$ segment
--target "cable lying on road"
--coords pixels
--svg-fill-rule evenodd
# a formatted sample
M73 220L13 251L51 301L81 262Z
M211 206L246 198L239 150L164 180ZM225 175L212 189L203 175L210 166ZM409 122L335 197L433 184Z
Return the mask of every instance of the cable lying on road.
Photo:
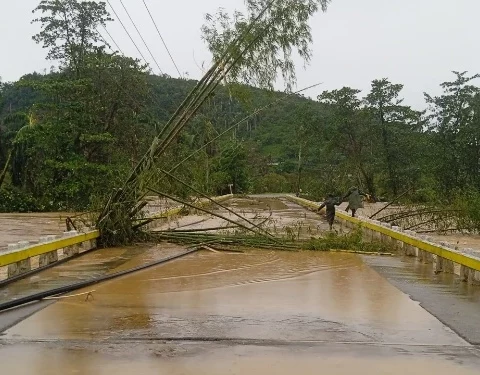
M165 258L151 263L115 273L97 278L76 283L52 289L3 303L0 304L0 311L2 311L20 306L29 303L39 301L46 298L59 295L77 290L102 282L110 280L149 268L189 255L202 249L205 243L202 243L191 248L183 253Z
M91 290L91 291L84 292L71 295L58 296L46 297L42 299L45 300L56 300L70 298L84 295L88 296L86 298L87 301L91 296L93 300L93 294L91 293L95 292L95 290Z

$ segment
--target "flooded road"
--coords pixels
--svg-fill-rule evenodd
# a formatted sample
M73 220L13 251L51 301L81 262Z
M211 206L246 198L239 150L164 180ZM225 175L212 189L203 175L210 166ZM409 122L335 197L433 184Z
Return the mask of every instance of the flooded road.
M436 285L435 290L426 288L433 270L424 265L413 267L397 258L365 257L351 253L297 252L250 250L243 253L201 251L156 267L73 292L80 293L94 289L93 298L86 300L85 295L45 302L0 314L0 367L2 373L27 374L140 374L207 375L242 374L320 374L348 375L357 374L424 375L479 374L480 354L478 347L470 344L435 317L450 311L459 316L445 318L458 331L476 331L480 291L472 290L458 298L458 291ZM48 289L121 271L183 252L185 247L163 243L159 245L146 245L98 250L0 288L0 302ZM281 236L293 233L304 238L319 235L329 227L323 217L283 199L257 197L252 199L236 198L228 201L228 206L256 223L264 223L272 233ZM230 226L225 220L197 213L165 221L158 229L185 230ZM40 218L51 222L36 222L39 227L26 234L37 237L39 231L53 231L57 214ZM15 222L4 237L22 228L20 221ZM216 209L217 213L238 221L235 216L223 209ZM426 303L430 313L401 290ZM6 316L10 323L2 323L2 316Z
M225 204L229 208L252 222L265 228L271 233L276 236L285 238L293 235L296 238L310 238L313 236L318 236L329 230L329 226L325 219L324 214L320 214L305 209L299 205L284 198L252 197L244 198L236 197L228 200ZM217 217L199 212L192 212L187 216L181 216L171 220L159 224L155 230L186 230L229 227L232 223ZM211 207L212 211L230 220L244 225L249 224L242 220L237 216L220 207ZM333 228L339 232L348 232L348 229L335 223ZM221 229L216 232L232 232L235 230L229 229Z
M129 374L134 371L143 374L288 374L295 372L305 374L319 373L340 374L422 374L477 374L480 363L477 350L466 342L364 263L359 255L339 253L250 251L246 253L222 253L200 252L158 267L98 285L93 300L87 301L81 296L58 301L5 332L0 349L2 368L20 374L108 373Z
M111 248L99 249L66 262L6 285L0 285L0 303L9 301L51 289L101 277L108 274L121 271L168 257L183 252L184 248L180 246L172 244L163 243L161 244L146 244L134 246L127 246L119 248Z

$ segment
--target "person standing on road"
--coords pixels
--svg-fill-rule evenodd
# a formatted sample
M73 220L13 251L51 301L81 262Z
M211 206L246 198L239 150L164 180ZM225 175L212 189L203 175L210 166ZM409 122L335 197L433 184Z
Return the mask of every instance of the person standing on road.
M364 207L363 205L362 196L367 196L366 194L361 191L356 187L352 187L345 195L342 199L342 201L348 199L348 204L345 211L348 212L350 209L352 212L352 217L355 217L355 214L358 209Z
M340 204L341 203L337 197L335 197L331 194L329 194L326 199L318 209L318 211L319 211L325 207L326 209L326 218L329 225L330 230L332 230L335 216L335 206Z

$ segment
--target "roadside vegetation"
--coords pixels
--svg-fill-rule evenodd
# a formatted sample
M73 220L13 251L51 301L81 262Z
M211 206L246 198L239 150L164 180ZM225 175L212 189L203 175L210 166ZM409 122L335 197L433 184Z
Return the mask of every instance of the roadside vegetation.
M300 192L312 200L321 200L327 193L342 194L354 184L378 199L392 200L406 191L399 202L415 210L424 209L436 212L439 221L449 222L441 229L478 231L480 224L480 87L476 85L479 75L454 71L449 82L440 83L444 93L438 96L425 95L425 109L420 111L403 104L402 84L380 77L372 81L369 93L346 87L324 92L315 99L291 92L296 79L291 54L296 51L308 61L310 56L308 19L311 14L327 7L329 1L281 0L249 31L252 17L269 2L248 0L246 13L229 16L222 11L208 15L201 33L216 62L236 37L248 31L258 39L244 41L251 49L241 55L216 90L203 99L203 103L161 155L160 168L150 168L138 178L139 187L152 186L163 192L185 198L192 195L192 190L161 172L167 169L196 189L210 195L228 193L230 183L235 193ZM50 72L25 74L18 82L0 82L0 212L14 212L98 209L125 180L151 147L151 143L198 82L190 79L153 75L149 67L140 61L123 55L107 44L98 30L113 21L104 2L41 1L34 13L41 31L32 38L48 51L47 57L56 63ZM291 12L292 29L273 28L293 1L298 7L298 13ZM287 84L288 94L274 91L273 86L279 71ZM76 22L64 22L65 15ZM260 54L266 61L257 62Z

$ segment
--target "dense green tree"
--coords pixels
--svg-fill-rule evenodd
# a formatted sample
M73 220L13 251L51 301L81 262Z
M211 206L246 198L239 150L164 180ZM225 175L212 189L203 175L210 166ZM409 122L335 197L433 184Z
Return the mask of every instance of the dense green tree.
M441 83L441 87L445 91L442 95L433 97L425 93L426 100L430 107L430 132L435 150L435 163L432 167L444 193L450 194L454 190L466 185L474 186L476 189L480 189L480 116L479 111L480 89L471 84L473 80L478 79L480 75L467 76L467 72L453 72L457 78L453 81Z
M229 193L229 184L233 185L232 191L237 194L247 193L249 191L250 183L247 172L248 163L247 152L243 143L235 141L230 141L223 145L222 150L215 160L213 169L212 178L213 183L216 188L216 194L224 194Z
M32 23L40 23L42 30L37 34L33 36L34 41L40 44L49 51L47 55L47 59L58 61L62 64L64 70L71 70L79 78L83 69L88 52L93 51L96 45L103 42L101 35L97 32L97 27L101 25L105 26L107 22L112 20L106 10L106 6L105 2L69 0L42 0L38 6L33 10L33 13L41 13L40 17L33 20Z
M132 59L104 53L100 50L86 55L82 79L70 79L62 73L58 73L39 82L31 82L32 87L42 94L44 101L36 104L30 109L31 126L17 136L14 145L15 149L12 166L12 181L15 186L22 187L37 197L48 196L49 186L55 186L55 196L49 197L48 202L54 201L66 208L88 204L91 196L104 189L98 185L113 187L119 176L118 172L135 163L146 147L141 145L143 140L150 138L152 131L149 121L142 113L146 102L147 88L145 68ZM127 92L123 87L130 87ZM98 184L94 181L98 177Z
M388 190L395 196L399 194L402 186L405 190L405 185L409 183L409 179L412 175L409 169L414 157L420 156L415 151L415 137L409 137L409 134L417 133L421 131L421 114L411 109L410 107L402 105L403 99L400 98L400 93L403 88L402 84L392 84L387 78L379 80L373 80L370 93L366 96L365 100L367 108L372 113L372 131L378 130L383 148L383 160L387 173L386 177Z
M319 96L319 101L330 106L330 112L324 137L325 141L329 143L329 149L333 154L337 154L335 159L340 162L342 155L350 174L353 178L352 183L361 182L371 194L376 194L376 189L375 180L377 168L376 165L378 161L378 147L375 147L377 140L376 134L371 129L371 118L370 113L363 108L361 99L358 97L360 90L345 87L339 90L326 91Z

